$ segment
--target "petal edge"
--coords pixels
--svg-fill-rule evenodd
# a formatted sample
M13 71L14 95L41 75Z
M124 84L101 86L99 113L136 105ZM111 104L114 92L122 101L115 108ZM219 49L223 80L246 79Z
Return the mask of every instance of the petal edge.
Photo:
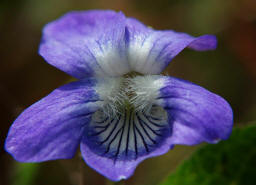
M47 96L26 109L14 122L11 127L5 142L5 150L13 156L17 161L26 162L38 162L57 159L70 158L74 155L78 145L79 145L83 131L83 127L90 119L90 115L99 107L94 103L98 98L93 89L92 90L93 80L85 80L87 81L73 82L57 89Z

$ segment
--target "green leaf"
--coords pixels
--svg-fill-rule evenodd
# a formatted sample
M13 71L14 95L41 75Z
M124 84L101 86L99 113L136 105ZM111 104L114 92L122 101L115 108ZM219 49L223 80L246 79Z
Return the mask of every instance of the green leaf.
M215 145L206 145L201 148L197 151L187 160L181 165L180 165L176 171L165 179L160 185L256 185L256 146L255 148L256 140L256 126L254 125L252 126L248 126L244 128L238 128L234 129L230 138Z
M13 178L13 185L30 185L35 184L35 180L38 173L39 168L39 164L33 163L17 163L15 171L15 176Z

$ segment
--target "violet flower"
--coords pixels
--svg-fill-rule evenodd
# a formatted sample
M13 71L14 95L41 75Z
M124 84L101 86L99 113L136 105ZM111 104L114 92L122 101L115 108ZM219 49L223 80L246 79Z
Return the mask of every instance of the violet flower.
M176 144L187 145L194 145L203 142L216 143L221 139L227 139L231 132L233 121L232 110L229 105L223 98L189 82L172 77L159 75L173 58L186 47L199 51L216 49L216 37L209 35L194 37L184 33L178 33L171 30L157 31L144 25L134 18L126 18L122 12L95 10L94 11L72 12L49 24L44 28L42 41L40 45L39 53L50 64L80 80L58 88L48 95L25 110L15 121L11 127L4 147L17 161L26 162L38 162L50 160L72 158L75 154L79 144L83 159L91 167L106 177L114 181L130 177L139 163L147 158L164 154Z

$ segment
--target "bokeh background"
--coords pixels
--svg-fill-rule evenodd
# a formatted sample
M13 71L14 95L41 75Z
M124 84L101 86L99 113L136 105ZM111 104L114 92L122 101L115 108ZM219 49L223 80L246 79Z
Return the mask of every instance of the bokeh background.
M13 121L24 109L70 79L68 75L49 65L37 54L43 26L49 22L72 10L107 9L121 10L128 16L134 17L156 29L171 29L197 36L204 34L216 34L219 42L217 50L206 52L197 52L186 49L171 62L166 71L170 75L182 78L198 84L224 97L232 106L234 113L235 127L241 127L252 124L256 117L256 1L252 0L129 0L0 0L0 114L1 124L0 135L1 139L0 170L0 185L27 185L56 184L71 185L75 184L102 185L112 183L82 163L79 157L69 160L52 161L38 164L23 164L15 162L13 158L4 151L3 144L9 128ZM156 185L172 172L200 146L190 147L178 146L173 150L162 156L146 160L136 169L134 176L121 184L129 185ZM243 164L243 155L240 159ZM254 185L256 182L249 181Z

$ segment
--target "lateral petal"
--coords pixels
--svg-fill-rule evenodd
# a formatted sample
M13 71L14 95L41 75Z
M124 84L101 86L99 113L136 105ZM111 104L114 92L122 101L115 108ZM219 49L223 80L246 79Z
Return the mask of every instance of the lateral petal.
M160 95L158 98L161 106L168 112L169 118L169 124L172 125L172 136L171 144L177 144L192 145L197 144L203 142L215 143L222 139L227 139L232 131L233 121L233 115L232 110L229 104L221 97L201 87L186 81L170 77L164 77L165 85L160 91Z
M98 108L97 102L99 99L93 88L96 80L90 79L76 82L65 85L55 90L47 96L26 109L14 122L9 131L5 144L5 149L17 160L23 162L39 162L49 160L70 158L74 155L83 133L84 127L91 119L91 114L95 112Z

